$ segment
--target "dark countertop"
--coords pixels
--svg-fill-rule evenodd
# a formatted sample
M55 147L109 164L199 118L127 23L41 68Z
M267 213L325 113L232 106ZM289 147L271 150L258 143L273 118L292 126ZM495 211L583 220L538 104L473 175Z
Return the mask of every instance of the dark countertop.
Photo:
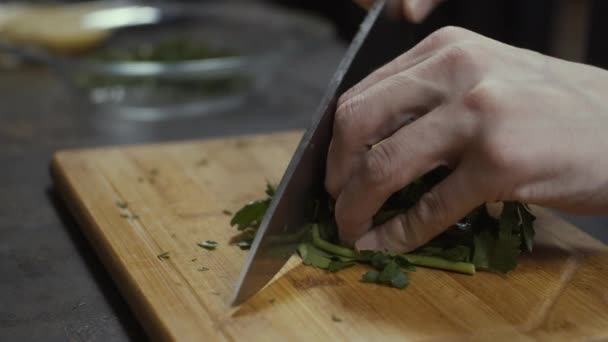
M0 341L120 341L145 339L144 333L81 232L54 193L48 167L53 152L64 148L207 138L213 136L253 133L306 127L344 50L341 44L329 37L315 48L300 56L280 72L274 82L279 85L271 92L255 96L244 107L216 116L185 118L157 123L137 123L121 120L101 120L87 108L75 103L64 86L42 67L0 72L0 311ZM607 218L570 218L582 227L608 242Z

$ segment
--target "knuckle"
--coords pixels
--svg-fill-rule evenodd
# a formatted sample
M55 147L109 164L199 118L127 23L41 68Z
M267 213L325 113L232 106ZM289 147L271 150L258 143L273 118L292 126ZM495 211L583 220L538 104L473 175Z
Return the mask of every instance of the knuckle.
M452 43L469 35L470 32L467 30L459 27L453 26L446 26L437 30L432 33L423 41L427 44L432 47L438 48Z
M352 95L354 92L354 87L348 90L339 97L337 103L337 107L338 109L347 102L353 97Z
M426 242L424 238L423 229L416 225L414 214L410 212L410 213L399 215L397 218L398 222L397 223L401 231L400 235L401 239L395 241L399 241L399 243L404 249L411 250L416 248Z
M508 139L504 138L498 134L494 134L486 136L482 141L482 149L481 154L485 162L494 173L502 174L503 171L512 170L516 167L517 161L516 151L512 147Z
M536 192L534 188L530 186L516 186L513 190L509 197L516 201L523 202L527 202L531 200L534 200L539 197Z
M362 101L355 99L349 99L338 107L335 114L334 123L334 134L339 137L347 137L352 133L356 131L356 127L359 115L361 104L362 106Z
M500 110L502 95L501 97L502 87L498 82L492 81L484 81L472 89L465 95L463 100L465 107L474 112L490 114L495 113Z
M448 217L447 206L443 198L433 189L423 195L419 201L418 205L414 209L414 216L420 225L421 229L429 226L433 227L446 224Z
M365 159L363 166L363 170L365 178L372 186L385 186L390 185L391 181L392 171L391 162L392 150L389 146L389 144L381 143L372 148Z
M464 67L470 67L476 64L478 61L475 50L472 43L468 42L463 42L459 43L453 44L447 47L443 51L443 60L450 65L452 65L461 70Z

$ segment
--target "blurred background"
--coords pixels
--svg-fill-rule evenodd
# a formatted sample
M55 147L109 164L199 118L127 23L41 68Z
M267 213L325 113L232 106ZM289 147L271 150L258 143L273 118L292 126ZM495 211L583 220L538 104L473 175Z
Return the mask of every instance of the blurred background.
M69 2L47 1L0 2L0 340L93 341L144 339L143 332L62 204L56 199L47 170L53 151L65 148L188 139L306 128L339 61L366 13L348 0L310 0L122 1ZM459 25L508 43L567 59L608 67L608 55L606 43L608 2L597 0L448 0L411 33L420 39L443 25ZM586 230L608 242L607 221L604 217L567 217Z

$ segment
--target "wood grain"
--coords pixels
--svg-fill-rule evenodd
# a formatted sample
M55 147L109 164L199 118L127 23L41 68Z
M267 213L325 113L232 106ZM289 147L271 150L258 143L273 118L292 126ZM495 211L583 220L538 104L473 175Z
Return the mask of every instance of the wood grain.
M261 197L266 181L279 181L301 135L298 131L268 135L166 144L65 151L56 153L51 167L57 188L66 200L88 238L148 333L153 340L202 341L334 340L433 341L514 341L596 341L608 339L608 252L606 246L574 227L542 211L538 212L537 243L533 254L522 256L519 268L507 276L480 272L474 277L419 268L411 277L411 285L403 291L359 282L365 267L359 266L334 274L304 266L294 257L271 284L242 306L232 309L228 302L247 253L228 243L235 232L223 210L237 210L244 202ZM216 251L200 249L196 243L208 239L220 242ZM157 256L168 251L168 260Z

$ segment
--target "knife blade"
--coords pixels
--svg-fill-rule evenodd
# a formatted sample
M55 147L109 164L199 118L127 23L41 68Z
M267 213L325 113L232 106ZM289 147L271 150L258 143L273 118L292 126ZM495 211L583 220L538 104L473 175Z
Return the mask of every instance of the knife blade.
M327 151L331 139L334 115L338 97L372 71L411 47L415 39L408 23L389 17L387 1L378 1L369 11L330 82L311 125L302 138L260 225L244 267L238 279L232 305L239 305L261 289L273 278L289 259L306 233L306 206L320 191L324 191L323 184Z

